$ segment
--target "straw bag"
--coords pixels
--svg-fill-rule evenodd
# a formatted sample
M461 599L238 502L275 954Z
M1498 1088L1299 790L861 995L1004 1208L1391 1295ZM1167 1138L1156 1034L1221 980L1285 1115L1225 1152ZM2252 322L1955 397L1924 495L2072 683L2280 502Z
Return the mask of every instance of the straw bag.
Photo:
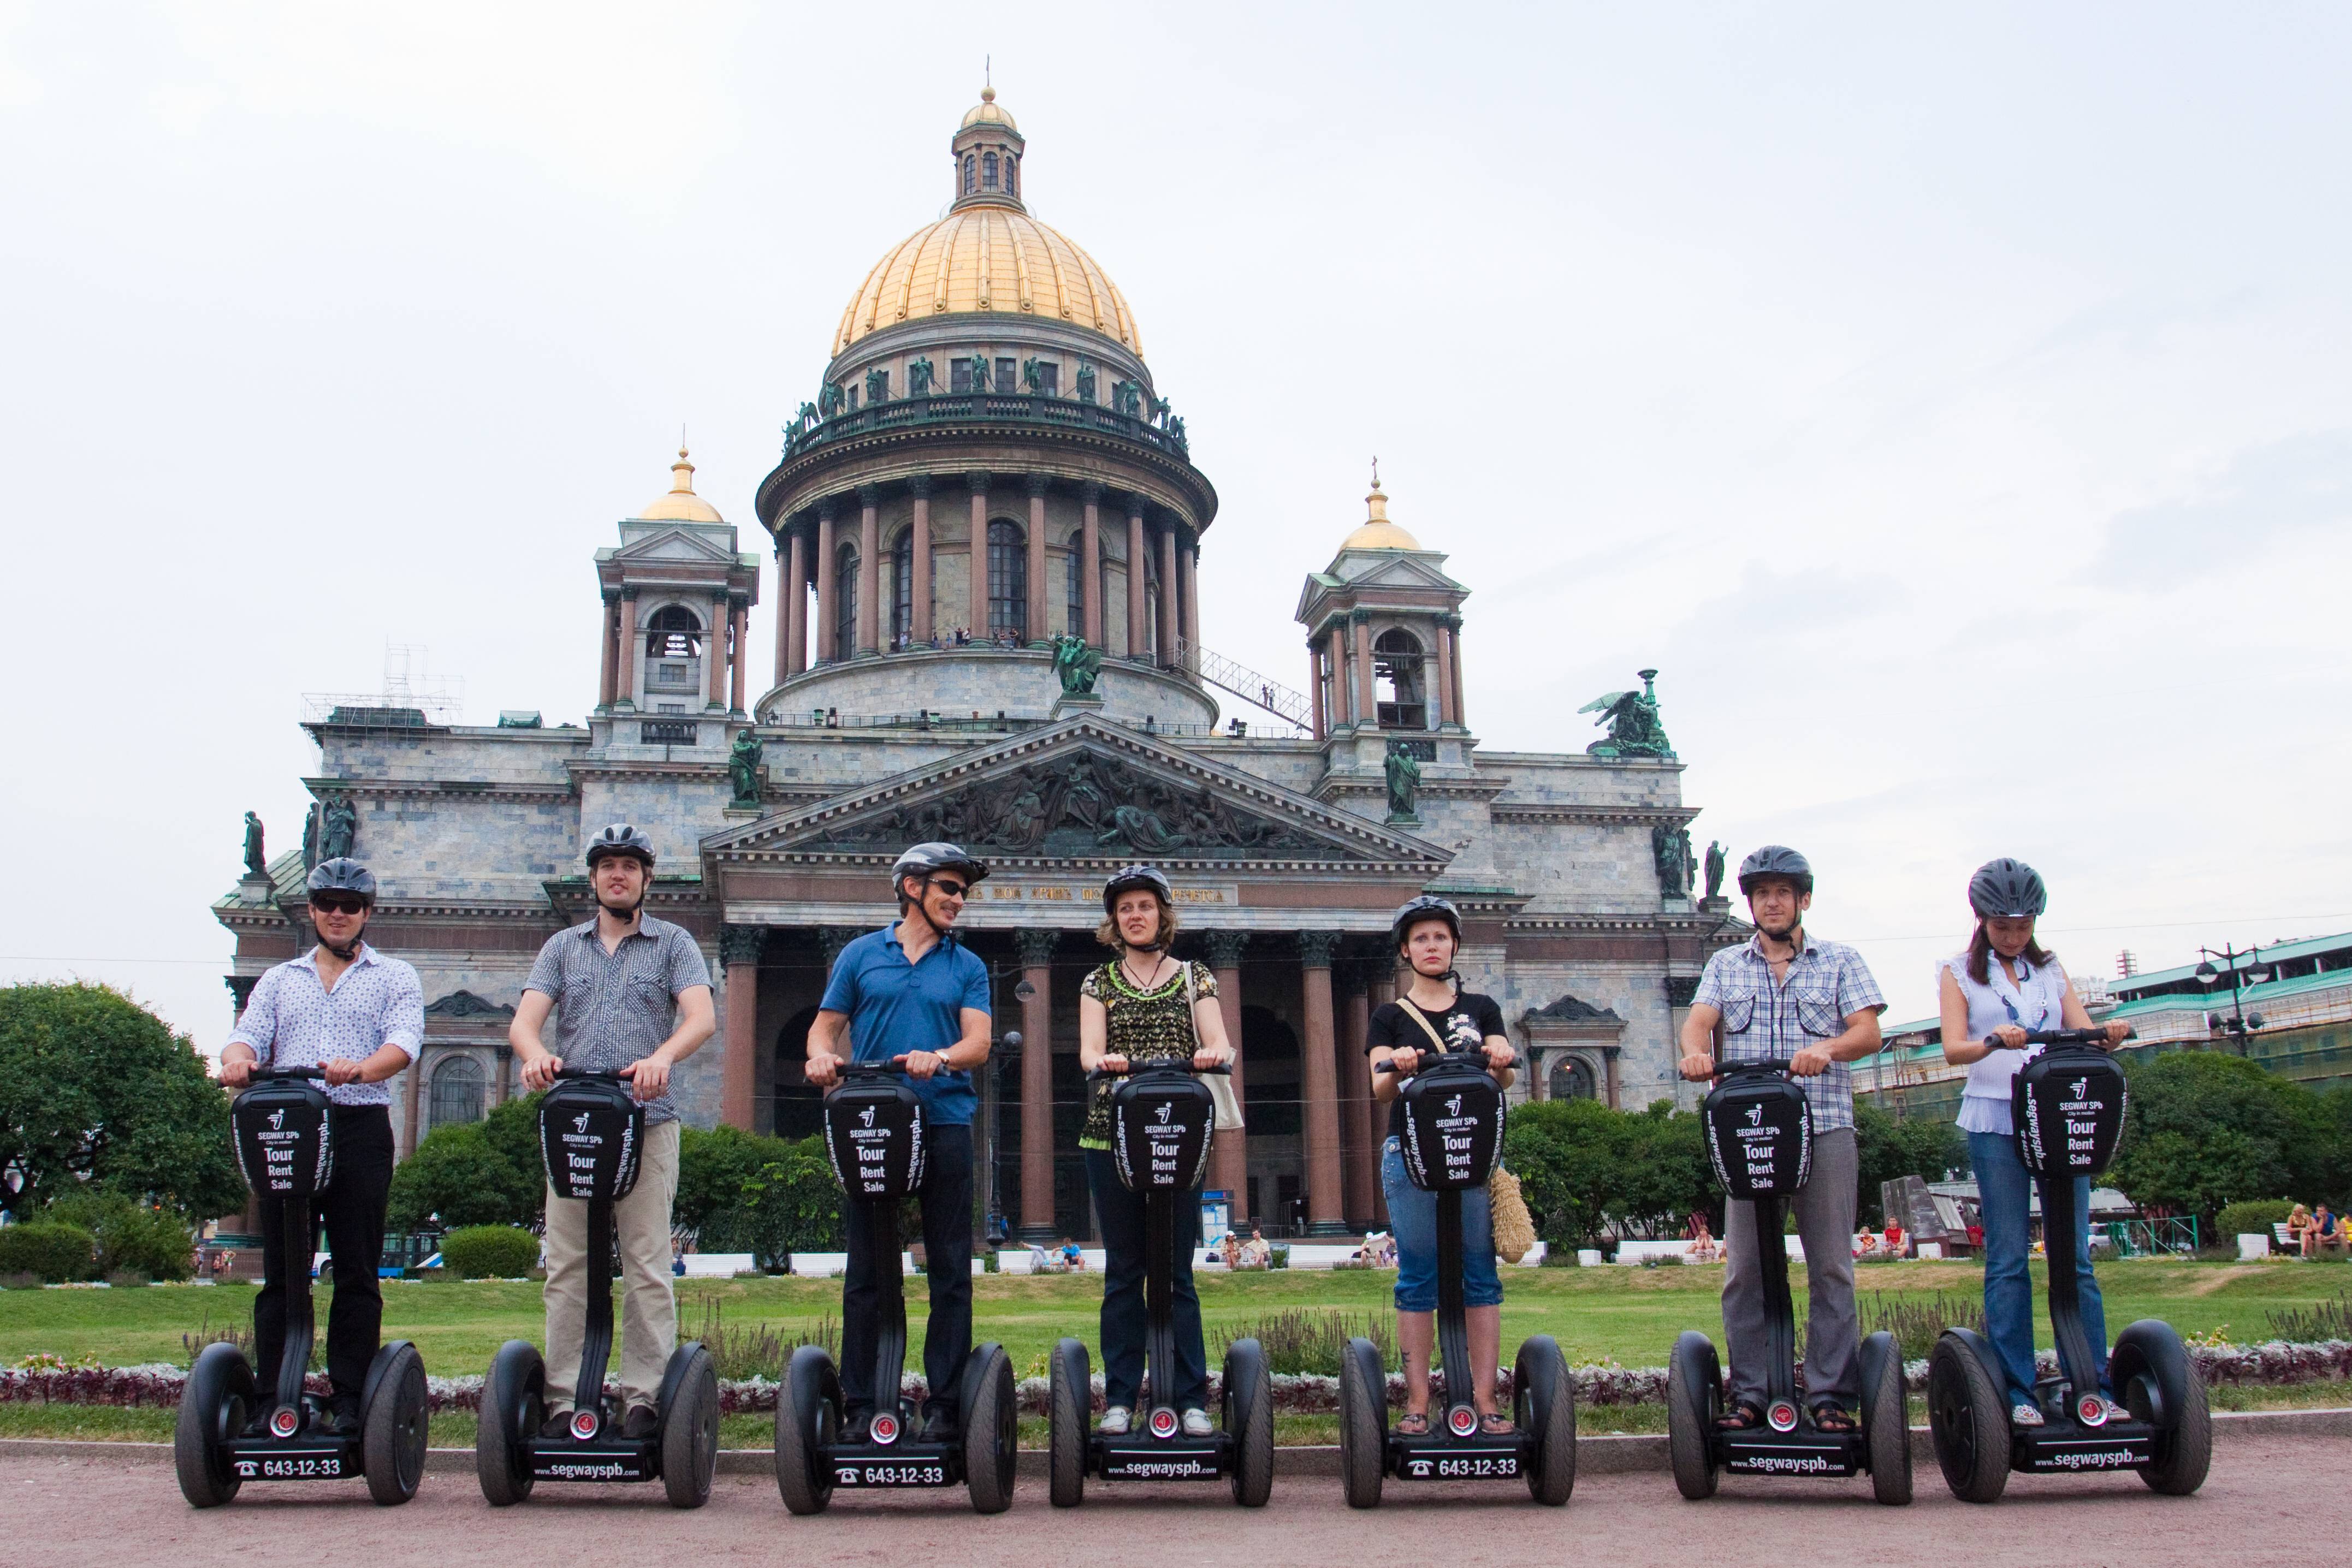
M1496 1255L1513 1264L1520 1262L1538 1240L1518 1179L1504 1166L1498 1154L1489 1176L1488 1187L1492 1236ZM1446 1053L1446 1047L1419 1008L1401 998L1398 1006L1420 1025L1440 1055Z
M1244 1131L1244 1116L1229 1074L1213 1074L1204 1078L1212 1097L1214 1112L1214 1130L1219 1133L1233 1133ZM1181 964L1184 980L1187 1024L1193 1031L1196 1052L1201 1044L1194 1009L1196 1005L1193 967L1189 960Z

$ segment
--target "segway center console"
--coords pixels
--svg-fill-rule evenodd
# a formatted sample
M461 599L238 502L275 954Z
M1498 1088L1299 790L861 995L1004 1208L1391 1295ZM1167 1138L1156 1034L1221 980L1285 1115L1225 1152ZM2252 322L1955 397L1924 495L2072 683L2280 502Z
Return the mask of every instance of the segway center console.
M1129 1435L1115 1437L1091 1431L1091 1379L1087 1349L1079 1339L1064 1337L1054 1346L1050 1379L1050 1498L1055 1507L1079 1504L1087 1475L1108 1480L1229 1480L1234 1500L1244 1507L1263 1507L1270 1491L1274 1454L1272 1386L1262 1347L1255 1337L1233 1342L1223 1360L1221 1430L1206 1437L1185 1437L1172 1399L1178 1375L1173 1323L1173 1291L1182 1205L1195 1204L1214 1140L1214 1102L1197 1072L1229 1073L1229 1067L1196 1069L1187 1061L1136 1064L1110 1096L1114 1164L1122 1185L1145 1196L1148 1409Z
M587 1322L572 1414L561 1436L545 1437L546 1368L539 1350L528 1340L509 1340L497 1352L480 1396L476 1452L478 1478L485 1497L494 1507L520 1503L539 1481L662 1481L667 1501L677 1508L699 1508L709 1497L717 1451L719 1397L713 1359L698 1343L680 1343L668 1357L657 1398L657 1429L642 1439L625 1436L621 1401L604 1391L614 1337L613 1265L616 1243L614 1205L635 1187L645 1134L644 1110L618 1073L563 1069L540 1105L540 1142L551 1189L557 1197L586 1202Z
M2013 1133L2021 1160L2041 1192L2050 1309L2059 1374L2034 1385L2044 1424L2011 1427L2002 1363L1984 1337L1966 1328L1947 1328L1931 1354L1927 1394L1930 1427L1937 1458L1952 1492L1965 1501L1990 1502L2001 1496L2010 1470L2046 1473L2133 1469L2156 1491L2184 1496L2201 1487L2210 1462L2211 1427L2204 1380L2172 1325L2155 1318L2134 1322L2116 1339L2106 1370L2129 1418L2110 1419L2079 1307L2075 1178L2101 1173L2113 1157L2126 1115L2126 1076L2106 1050L2105 1030L2031 1031L2024 1043L2048 1047L2019 1069L2012 1084Z
M909 1436L915 1412L902 1394L907 1333L899 1223L901 1205L920 1185L924 1159L922 1103L905 1082L902 1062L843 1065L840 1084L825 1096L824 1125L829 1158L850 1202L862 1206L883 1289L872 1390L877 1403L866 1443L843 1442L844 1397L835 1364L824 1348L805 1344L791 1352L784 1367L776 1406L774 1452L778 1489L790 1512L811 1515L827 1508L835 1487L890 1489L966 1485L973 1510L988 1515L1009 1509L1016 1479L1018 1414L1013 1370L1001 1345L982 1343L967 1356L956 1406L963 1427L960 1440L924 1442Z
M1536 1501L1557 1507L1569 1501L1576 1474L1574 1383L1563 1354L1550 1335L1533 1335L1519 1347L1514 1371L1514 1435L1483 1436L1473 1394L1464 1290L1462 1193L1486 1186L1500 1146L1506 1112L1502 1093L1482 1054L1428 1051L1418 1072L1402 1082L1404 1166L1413 1186L1434 1193L1437 1225L1438 1336L1446 1406L1432 1432L1415 1437L1388 1428L1386 1370L1372 1342L1358 1336L1347 1342L1339 1371L1341 1467L1348 1503L1356 1509L1378 1506L1385 1476L1408 1480L1524 1479Z
M1858 1433L1818 1428L1796 1396L1794 1322L1784 1230L1787 1204L1811 1176L1811 1133L1809 1108L1801 1089L1787 1076L1786 1060L1727 1063L1702 1112L1710 1163L1725 1193L1751 1205L1751 1243L1762 1276L1769 1354L1764 1371L1768 1396L1763 1424L1745 1428L1721 1427L1725 1396L1716 1347L1706 1334L1688 1330L1679 1337L1670 1359L1667 1397L1672 1469L1681 1495L1695 1501L1715 1494L1719 1472L1844 1478L1868 1472L1879 1503L1906 1505L1913 1494L1903 1363L1897 1341L1883 1330L1864 1337L1859 1348L1863 1411Z
M317 1226L312 1200L331 1183L334 1153L330 1107L318 1067L258 1069L232 1110L234 1147L247 1185L264 1201L280 1204L287 1315L277 1385L265 1401L246 1355L230 1343L212 1343L196 1356L185 1384L175 1426L174 1457L179 1484L189 1503L202 1509L228 1502L247 1479L328 1479L363 1475L374 1502L403 1504L415 1495L421 1479L427 1439L426 1378L416 1349L404 1340L382 1345L365 1375L359 1434L337 1432L325 1401L304 1389L315 1330L311 1276Z

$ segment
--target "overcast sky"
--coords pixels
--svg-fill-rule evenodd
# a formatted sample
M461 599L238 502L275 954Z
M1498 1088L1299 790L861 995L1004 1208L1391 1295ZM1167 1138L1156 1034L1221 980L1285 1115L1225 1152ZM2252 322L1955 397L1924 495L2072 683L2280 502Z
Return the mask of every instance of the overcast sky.
M317 754L298 725L301 693L379 690L387 643L425 644L479 723L505 706L580 718L598 672L592 552L658 491L682 423L707 496L761 548L750 505L790 413L813 394L842 308L877 256L942 207L950 134L992 57L996 89L1028 138L1025 193L1118 281L1223 507L1203 545L1203 641L1282 681L1305 684L1297 586L1358 520L1372 454L1402 521L1466 583L1468 718L1493 747L1577 750L1593 737L1578 706L1653 665L1700 841L1796 843L1817 865L1816 934L1860 942L1901 1019L1930 1009L1929 961L1965 936L1967 873L1996 853L2030 859L2053 885L2045 936L2081 972L2107 974L2126 945L2151 968L2214 944L2352 928L2346 590L2352 566L2351 17L2331 5L1149 7L0 4L0 423L15 720L0 790L18 883L0 906L0 979L73 974L121 983L213 1050L228 1028L227 938L205 908L236 880L242 811L296 839ZM753 641L765 668L777 593L771 557Z

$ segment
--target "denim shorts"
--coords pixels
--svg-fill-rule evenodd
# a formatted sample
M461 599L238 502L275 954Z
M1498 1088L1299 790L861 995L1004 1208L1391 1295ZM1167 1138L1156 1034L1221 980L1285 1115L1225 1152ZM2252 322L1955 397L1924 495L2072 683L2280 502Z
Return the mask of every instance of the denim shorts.
M1435 1311L1438 1305L1437 1244L1437 1194L1413 1186L1406 1174L1399 1139L1391 1136L1383 1143L1381 1174L1398 1252L1399 1270L1394 1295L1396 1311L1419 1312ZM1464 1301L1467 1307L1500 1306L1503 1297L1493 1241L1489 1194L1485 1186L1462 1190Z

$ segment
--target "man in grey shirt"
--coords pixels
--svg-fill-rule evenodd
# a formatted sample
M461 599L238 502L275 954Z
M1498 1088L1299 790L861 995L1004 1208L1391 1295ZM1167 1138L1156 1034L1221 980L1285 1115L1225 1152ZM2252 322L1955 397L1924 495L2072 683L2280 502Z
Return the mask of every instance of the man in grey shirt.
M706 1042L713 1033L714 1009L708 967L695 940L681 927L642 912L656 861L649 840L624 822L604 828L591 842L585 855L598 909L595 918L550 938L538 956L509 1032L528 1089L546 1090L562 1067L619 1072L646 1113L647 1128L636 1186L614 1208L625 1285L621 1379L626 1408L623 1435L638 1439L656 1431L658 1388L677 1333L670 1268L671 1210L677 1177L680 1129L667 1090L671 1070ZM586 1319L587 1203L557 1196L551 1187L546 1201L547 1436L562 1436L570 1415L581 1363ZM541 1038L551 1011L555 1018L552 1049Z

